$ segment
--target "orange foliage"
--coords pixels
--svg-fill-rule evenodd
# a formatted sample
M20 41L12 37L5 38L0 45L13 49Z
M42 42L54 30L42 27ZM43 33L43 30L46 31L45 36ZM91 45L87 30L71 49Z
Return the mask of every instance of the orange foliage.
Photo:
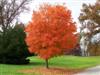
M74 34L72 33L76 32L76 28L75 24L72 20L71 15L71 11L67 8L61 5L57 5L53 6L46 4L44 4L44 5L40 7L38 11L34 11L32 17L32 21L30 22L29 23L26 28L25 31L27 34L26 40L25 40L29 48L29 50L32 54L33 53L37 54L44 59L48 59L55 56L63 54L64 51L68 51L72 48L74 48L77 43L77 36Z

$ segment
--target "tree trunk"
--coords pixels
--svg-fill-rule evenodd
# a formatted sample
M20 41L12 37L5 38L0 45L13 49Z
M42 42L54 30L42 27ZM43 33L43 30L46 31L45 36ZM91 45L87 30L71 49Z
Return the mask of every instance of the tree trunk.
M49 69L48 63L48 59L45 60L46 64L46 68Z

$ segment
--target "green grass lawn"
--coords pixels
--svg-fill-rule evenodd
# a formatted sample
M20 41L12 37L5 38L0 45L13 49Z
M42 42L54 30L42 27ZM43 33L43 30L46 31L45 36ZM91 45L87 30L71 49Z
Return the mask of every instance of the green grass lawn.
M73 56L59 56L61 57L56 57L49 60L49 66L52 67L58 67L61 68L59 67L63 68L76 69L81 69L94 66L99 65L100 65L100 56L85 57ZM29 57L30 61L31 59L30 64L26 65L14 65L0 64L0 75L38 75L34 73L35 74L28 74L20 73L19 71L21 70L30 69L38 67L44 67L45 65L45 61L37 57Z

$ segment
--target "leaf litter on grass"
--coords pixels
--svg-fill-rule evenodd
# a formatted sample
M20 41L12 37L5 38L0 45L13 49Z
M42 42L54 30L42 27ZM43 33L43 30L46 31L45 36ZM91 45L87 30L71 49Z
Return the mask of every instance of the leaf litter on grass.
M49 68L49 69L42 67L38 67L40 68L36 68L23 70L19 71L22 73L26 73L26 74L30 73L34 73L38 75L74 75L72 74L82 71L80 70L71 69L59 68Z

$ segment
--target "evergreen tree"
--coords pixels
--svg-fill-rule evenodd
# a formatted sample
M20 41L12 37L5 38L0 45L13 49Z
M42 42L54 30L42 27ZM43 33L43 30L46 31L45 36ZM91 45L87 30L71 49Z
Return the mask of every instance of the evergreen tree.
M15 64L24 64L29 62L30 61L26 59L27 57L31 55L28 50L27 46L24 40L26 36L25 32L24 31L24 25L22 24L17 24L13 27L9 27L11 28L7 29L7 31L5 35L5 38L7 39L3 40L2 41L3 38L1 33L0 38L0 63Z

